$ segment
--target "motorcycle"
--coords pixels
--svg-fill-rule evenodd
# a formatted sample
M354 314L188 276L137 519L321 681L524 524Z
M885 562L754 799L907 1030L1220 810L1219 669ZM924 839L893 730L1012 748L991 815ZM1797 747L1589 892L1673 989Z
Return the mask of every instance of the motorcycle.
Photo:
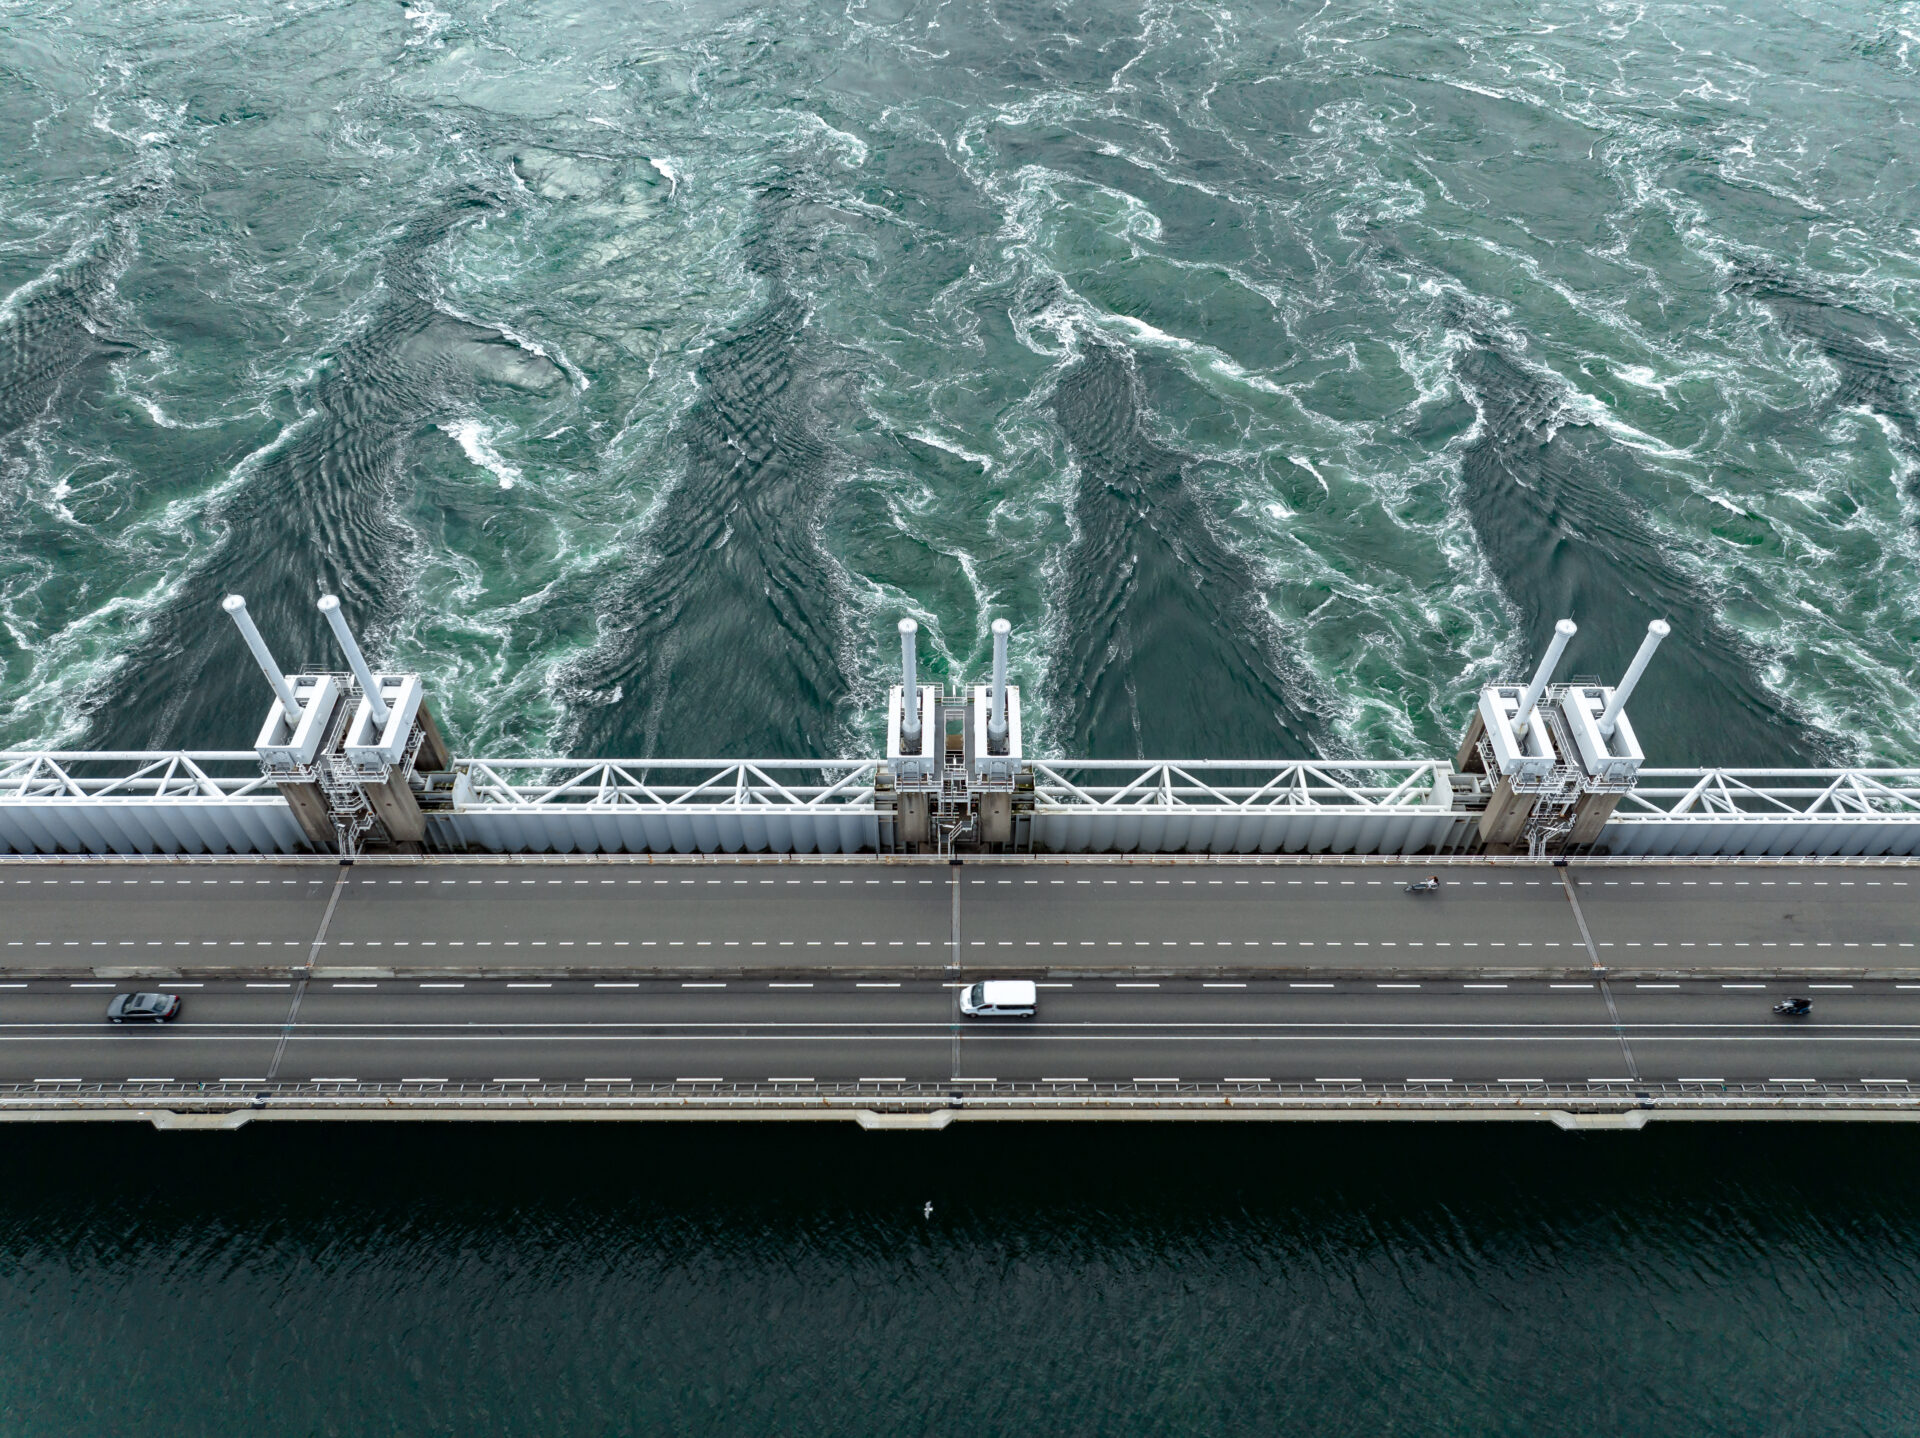
M1772 1012L1777 1015L1789 1017L1803 1017L1810 1013L1811 999L1795 996L1773 1005Z
M1416 894L1437 892L1441 886L1441 881L1435 876L1406 885L1406 892Z

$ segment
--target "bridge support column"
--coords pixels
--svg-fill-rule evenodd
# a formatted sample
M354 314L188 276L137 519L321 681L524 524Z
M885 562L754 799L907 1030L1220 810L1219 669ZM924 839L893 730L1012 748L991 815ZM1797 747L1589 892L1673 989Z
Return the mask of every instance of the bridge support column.
M277 783L276 787L286 801L307 841L316 848L333 849L337 838L325 795L317 783L288 781Z
M395 771L386 781L362 785L368 802L392 841L399 845L419 845L425 838L425 818L401 771Z

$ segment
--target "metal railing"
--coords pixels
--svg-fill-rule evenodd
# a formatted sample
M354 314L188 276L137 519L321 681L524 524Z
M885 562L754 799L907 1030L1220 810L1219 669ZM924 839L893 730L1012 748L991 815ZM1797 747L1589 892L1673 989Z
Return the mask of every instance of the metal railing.
M636 807L669 809L717 806L727 808L844 809L873 805L878 760L510 760L456 759L456 803L462 807L543 806L562 809Z
M1920 1109L1920 1087L1897 1083L1738 1081L1613 1082L1449 1081L1382 1083L1235 1081L1186 1082L960 1081L755 1082L621 1081L318 1081L98 1082L74 1080L0 1083L0 1110L56 1106L221 1111L254 1108L639 1108L704 1109L804 1107L926 1112L944 1109L1144 1108L1561 1109L1614 1112L1642 1109L1783 1108Z
M1189 807L1258 811L1309 808L1369 809L1419 808L1428 805L1436 781L1452 771L1446 762L1433 760L1343 761L1174 760L1168 761L1034 760L1035 804L1062 808L1119 810Z

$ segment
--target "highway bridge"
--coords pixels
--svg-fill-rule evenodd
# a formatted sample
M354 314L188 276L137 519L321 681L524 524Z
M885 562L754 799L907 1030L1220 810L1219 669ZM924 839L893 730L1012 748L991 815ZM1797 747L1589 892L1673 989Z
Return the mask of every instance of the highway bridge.
M228 1123L267 1114L851 1114L882 1125L949 1122L954 1115L1496 1113L1613 1123L1649 1113L1915 1114L1920 1060L1920 874L1904 864L1223 861L417 860L342 863L23 861L0 866L0 1113ZM956 988L981 976L1030 976L1043 987L1033 1021L961 1020ZM183 1017L166 1028L115 1029L103 1021L108 996L138 986L182 993ZM1770 1004L1791 992L1816 1000L1808 1021L1776 1019ZM1406 883L1437 871L1442 889L1416 897Z

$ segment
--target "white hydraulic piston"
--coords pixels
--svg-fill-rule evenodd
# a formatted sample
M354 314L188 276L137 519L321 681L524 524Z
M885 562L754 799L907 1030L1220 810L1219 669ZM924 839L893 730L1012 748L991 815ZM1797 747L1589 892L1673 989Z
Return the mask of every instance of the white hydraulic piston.
M916 655L917 622L910 618L903 618L898 625L901 643L903 686L901 736L905 743L917 751L921 730Z
M1612 737L1619 716L1660 643L1670 632L1670 626L1665 620L1655 620L1649 623L1647 633L1625 674L1615 689L1598 723L1598 729L1603 736Z
M318 602L318 608L326 618L353 672L369 702L374 723L382 728L388 723L389 711L379 685L343 616L339 599L332 595L325 595Z
M247 611L246 601L239 594L231 594L222 601L222 608L229 614L280 702L289 726L298 725L302 712L302 707L291 684L279 667Z
M1003 618L994 621L991 627L994 647L988 735L990 745L1004 748L1008 736L1007 705L1007 663L1010 622Z
M1554 633L1547 650L1521 701L1515 728L1516 737L1525 736L1529 723L1529 718L1544 691L1568 644L1577 631L1577 625L1570 619L1563 619L1556 624Z

